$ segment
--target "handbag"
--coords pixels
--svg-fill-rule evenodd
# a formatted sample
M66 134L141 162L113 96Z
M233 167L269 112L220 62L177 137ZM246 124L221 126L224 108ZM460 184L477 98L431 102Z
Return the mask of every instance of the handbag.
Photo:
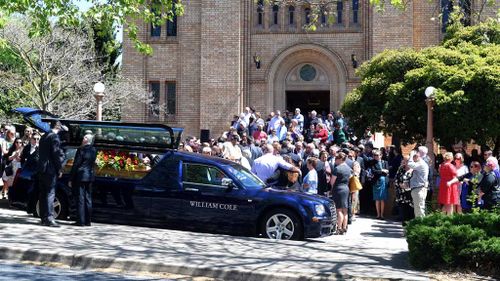
M353 193L362 190L362 185L358 177L356 176L351 176L349 179L349 184L348 182L350 192Z
M9 164L6 166L4 171L6 176L9 177L13 175L13 166L11 162L10 164Z

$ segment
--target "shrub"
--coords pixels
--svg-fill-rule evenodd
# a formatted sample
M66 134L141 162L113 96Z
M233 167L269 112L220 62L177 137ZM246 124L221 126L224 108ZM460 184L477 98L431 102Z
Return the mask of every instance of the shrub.
M495 265L500 259L500 212L482 212L478 213L448 216L438 213L422 218L418 218L410 221L406 227L407 239L409 250L410 263L417 268L421 269L434 268L467 267L471 269L479 269L491 271L496 269Z
M438 267L458 265L462 263L459 254L462 249L471 243L486 238L485 230L473 228L469 225L452 225L449 221L440 226L428 226L424 225L416 226L407 235L407 240L409 248L409 255L411 264L418 268L423 269L433 267Z
M461 250L459 254L461 258L469 268L479 268L485 271L489 272L494 275L500 274L500 270L498 266L498 262L500 261L500 237L493 237L486 240L475 241L469 244L465 249Z

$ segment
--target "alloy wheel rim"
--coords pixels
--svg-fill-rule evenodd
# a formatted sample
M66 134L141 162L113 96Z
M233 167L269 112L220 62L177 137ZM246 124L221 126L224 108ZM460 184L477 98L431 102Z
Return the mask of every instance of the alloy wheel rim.
M292 219L288 216L284 214L280 213L279 214L275 214L268 219L266 223L266 233L269 238L279 240L290 240L294 233L294 225Z
M55 197L53 205L54 206L54 210L53 215L54 213L54 218L56 218L60 215L61 211L61 203L57 197ZM40 209L40 201L38 201L36 205L36 211L39 217L40 216L41 218Z

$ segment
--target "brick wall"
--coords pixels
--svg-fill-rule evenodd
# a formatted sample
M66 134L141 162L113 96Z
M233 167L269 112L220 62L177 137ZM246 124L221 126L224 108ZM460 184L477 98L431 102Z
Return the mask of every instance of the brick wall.
M165 102L165 81L176 81L177 91L177 114L168 118L161 116L157 122L185 128L185 135L199 135L200 129L210 129L213 138L227 128L233 115L241 111L244 106L252 105L266 116L269 112L269 82L274 77L268 77L271 64L284 51L300 44L310 44L317 45L336 54L347 71L345 89L349 92L357 86L359 81L351 62L351 55L355 54L359 64L384 50L405 47L418 49L438 44L442 38L439 16L439 1L411 1L406 11L399 11L388 5L383 13L376 12L368 5L368 1L360 1L359 24L352 23L351 1L344 1L343 24L321 29L316 32L309 32L300 27L304 20L302 7L295 7L296 26L288 26L286 9L280 9L279 26L271 26L270 6L264 8L264 27L257 27L255 0L192 0L184 2L185 14L178 18L178 32L176 37L167 39L165 26L162 27L161 37L150 39L148 26L139 23L139 37L153 46L154 54L147 58L136 52L130 40L124 35L123 48L123 72L126 77L141 81L146 86L149 81L161 81L160 102ZM125 108L124 121L154 122L145 117L145 105L129 105ZM261 58L261 68L257 70L252 58L257 53ZM499 1L495 7L487 7L483 15L495 15ZM473 1L476 10L479 1Z
M241 62L240 58L242 50L241 47L241 23L242 7L240 1L230 0L220 0L216 1L208 0L202 0L201 25L201 37L202 41L201 50L200 104L200 128L220 132L228 128L233 115L241 110Z

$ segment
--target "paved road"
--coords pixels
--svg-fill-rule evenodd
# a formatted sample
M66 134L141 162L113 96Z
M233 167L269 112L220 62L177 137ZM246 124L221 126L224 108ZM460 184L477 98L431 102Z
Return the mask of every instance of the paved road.
M150 277L141 277L143 276L134 277L123 275L103 273L90 271L74 270L32 265L12 262L0 261L0 281L10 281L14 280L19 281L34 281L32 280L41 281L51 281L55 280L60 281L82 281L86 280L99 281L131 281L154 280L161 280L172 281L172 279L165 279Z
M96 224L89 228L70 227L69 222L60 228L46 228L38 225L39 221L29 216L25 212L5 209L0 209L0 257L6 258L47 260L82 266L84 268L106 267L142 271L163 271L188 275L198 275L216 277L252 276L254 280L291 280L297 277L343 279L348 277L365 278L384 278L414 280L428 280L427 274L412 270L407 261L407 246L400 223L361 218L354 222L346 236L333 236L305 241L275 241L251 237L237 237L224 235L118 225ZM18 251L6 256L9 249Z

